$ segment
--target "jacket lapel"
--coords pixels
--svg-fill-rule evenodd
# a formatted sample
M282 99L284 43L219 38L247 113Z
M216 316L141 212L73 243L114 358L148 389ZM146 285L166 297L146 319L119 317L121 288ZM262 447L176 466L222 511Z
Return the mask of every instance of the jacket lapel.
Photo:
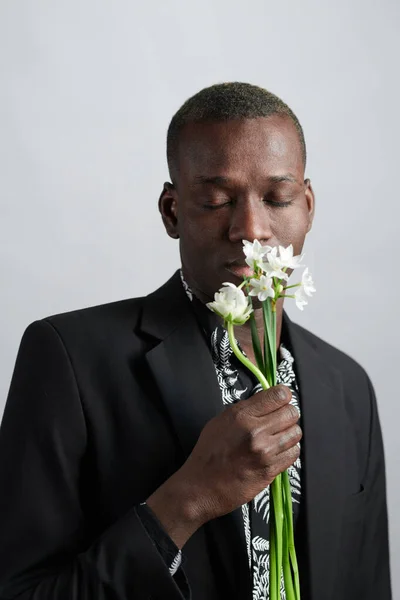
M177 272L165 285L147 298L142 321L142 329L146 334L158 339L158 343L147 353L146 358L151 371L160 391L182 451L182 462L187 458L193 449L205 424L224 409L221 394L209 348L195 317ZM251 598L251 586L241 508L223 517L211 521L204 526L210 541L210 550L220 566L222 578L225 582L226 588L231 587L232 597Z
M343 476L345 463L345 446L344 433L345 413L341 374L336 369L322 360L308 333L299 326L292 323L284 311L284 324L287 328L294 355L294 364L298 380L302 413L303 438L302 442L303 492L303 500L305 507L307 552L309 561L311 596L312 600L333 600L332 596L339 550L342 511L344 496Z

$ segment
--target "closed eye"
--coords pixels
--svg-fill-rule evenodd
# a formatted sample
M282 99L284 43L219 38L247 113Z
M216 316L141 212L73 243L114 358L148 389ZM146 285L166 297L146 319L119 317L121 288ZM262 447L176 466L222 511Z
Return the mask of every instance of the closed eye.
M287 207L293 204L294 201L292 200L281 202L270 200L264 200L264 202L271 205L275 207L284 208L282 207Z
M293 204L295 200L283 201L276 201L268 199L264 199L264 203L278 208L282 208L287 207ZM219 204L205 204L204 207L205 209L214 210L231 205L233 201L232 200L228 200L224 202L220 202Z
M227 202L222 202L218 204L205 204L204 207L206 209L215 210L232 204L232 201L230 200L225 201Z

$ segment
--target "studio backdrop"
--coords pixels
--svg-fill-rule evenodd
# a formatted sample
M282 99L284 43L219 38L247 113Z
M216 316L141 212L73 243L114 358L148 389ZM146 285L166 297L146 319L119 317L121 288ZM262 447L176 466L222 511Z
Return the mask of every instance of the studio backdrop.
M395 0L376 2L356 0L319 1L217 0L131 2L127 0L0 0L0 309L1 321L0 370L0 416L4 406L20 339L28 323L48 315L144 294L161 285L179 265L178 245L165 234L157 209L158 196L168 176L165 155L166 131L171 117L185 99L207 85L224 81L244 81L263 86L281 97L293 108L304 128L308 150L307 174L316 191L316 217L305 248L307 264L312 272L318 293L302 313L292 303L286 306L291 318L352 356L368 371L377 392L386 453L394 599L400 597L399 435L400 403L397 378L399 361L398 261L399 201L399 109L400 3Z

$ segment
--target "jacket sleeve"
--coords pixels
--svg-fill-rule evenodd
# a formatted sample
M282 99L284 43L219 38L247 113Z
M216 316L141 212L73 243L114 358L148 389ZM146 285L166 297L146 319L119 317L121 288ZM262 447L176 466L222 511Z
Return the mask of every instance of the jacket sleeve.
M191 596L184 576L181 572L178 581L170 574L169 568L140 517L136 505L95 539L88 538L87 524L80 500L81 492L82 463L87 447L86 423L78 387L67 352L56 330L46 321L37 321L28 327L21 341L0 430L0 600L104 600L135 600L162 599L181 600Z
M178 549L174 542L169 536L162 526L160 522L145 501L137 507L137 512L145 528L155 543L159 552L168 566L170 574L175 575L178 571L182 563L182 551Z
M391 591L389 556L388 527L384 450L376 398L371 382L368 377L371 406L370 433L370 440L367 472L365 480L366 500L366 521L364 525L364 535L362 547L361 565L360 596L365 600L391 600L392 596Z

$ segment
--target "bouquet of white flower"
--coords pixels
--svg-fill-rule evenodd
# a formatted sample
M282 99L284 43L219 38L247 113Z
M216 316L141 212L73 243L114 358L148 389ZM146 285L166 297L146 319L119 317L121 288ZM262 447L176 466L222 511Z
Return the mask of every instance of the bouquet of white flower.
M315 290L312 278L306 267L303 273L301 282L290 286L285 285L289 278L286 270L300 267L304 255L293 257L293 246L283 247L262 246L256 239L253 243L244 240L245 263L254 271L251 277L245 277L241 285L237 286L229 282L224 283L222 288L215 294L214 301L207 304L210 309L223 318L233 352L237 357L258 379L264 390L276 385L277 358L276 329L276 304L279 298L294 298L299 309L303 310L308 298ZM284 471L274 479L271 485L272 512L273 516L270 525L270 600L280 600L280 585L282 570L287 600L300 600L299 576L294 542L292 500L288 472ZM234 326L243 324L250 319L252 341L256 365L251 362L241 351L234 336ZM259 340L252 304L252 297L257 297L262 306L264 326L263 340ZM286 293L290 288L298 288L293 295Z

